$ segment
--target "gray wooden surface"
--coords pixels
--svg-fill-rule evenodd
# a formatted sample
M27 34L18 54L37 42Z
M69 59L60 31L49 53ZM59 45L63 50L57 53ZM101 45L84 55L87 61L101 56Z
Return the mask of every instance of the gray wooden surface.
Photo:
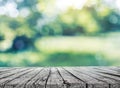
M2 67L4 68L0 68L0 88L120 88L120 68L118 67L30 67L26 68L16 67L10 68Z

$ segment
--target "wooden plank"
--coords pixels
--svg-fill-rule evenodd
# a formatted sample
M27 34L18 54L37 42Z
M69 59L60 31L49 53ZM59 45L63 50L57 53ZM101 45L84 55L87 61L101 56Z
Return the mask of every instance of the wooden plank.
M120 67L110 67L112 68L107 68L115 71L119 71L120 73Z
M97 75L101 75L101 76L110 78L116 80L118 82L120 82L120 78L119 74L115 74L114 72L112 73L113 72L100 71L101 70L91 68L91 69L88 70L93 70L91 71L97 74Z
M113 73L110 71L111 72L107 71L102 71L101 73L101 70L96 70L96 69L92 71L98 74L97 75L103 76L105 79L106 77L114 80L118 83L113 83L115 84L111 83L110 82L111 88L120 88L120 78L119 74L117 74L113 72Z
M29 69L29 70L28 69L17 69L17 71L15 70L15 72L11 72L10 74L9 73L7 73L5 75L3 74L3 75L0 75L2 77L0 78L0 87L4 87L6 85L6 83L10 82L10 81L14 80L15 78L18 78L24 74L28 73L29 72L32 71L32 69ZM13 73L11 74L11 73ZM4 76L3 75L4 75Z
M8 72L3 74L4 73L0 74L0 79L8 77L15 74L29 69L25 68L22 68L24 69L15 69L13 72L12 70Z
M63 78L63 84L65 88L86 88L86 83L79 79L70 74L62 68L57 68L58 70L59 75L60 73L62 80Z
M56 68L52 67L50 70L50 74L46 85L46 88L67 88L65 87L64 87L62 78L61 77L58 73Z
M38 75L37 73L36 76L31 79L31 80L26 83L26 87L29 88L36 88L35 84L37 80L38 81L41 77L39 76L41 76L43 71L44 71L44 68L41 68L39 72L38 71ZM35 69L36 69L36 68L35 67Z
M76 69L71 67L68 67L64 68L65 70L69 72L69 73L73 75L79 79L84 81L86 83L86 87L89 88L109 88L109 85L92 77L82 73L80 73L76 71L73 70Z
M18 69L16 68L0 68L0 73L1 73L13 70Z
M120 70L119 69L115 70L114 68L114 70L111 68L92 68L100 72L106 73L110 73L119 75L120 74Z
M93 69L93 71L103 75L104 77L104 75L108 75L112 77L112 75L115 79L117 76L118 80L120 80L119 76L120 78L120 73L116 72L118 71L114 71L107 69L95 69L91 68L92 71Z
M94 71L90 68L89 68L82 67L78 68L73 69L79 72L90 76L98 80L105 82L105 83L110 84L109 87L112 88L114 87L119 88L120 86L120 82L119 81L112 78L113 77L105 76L103 73L102 75Z
M50 68L44 68L40 73L39 77L37 78L39 78L34 84L35 87L33 88L46 88L46 86L48 79L50 75ZM32 87L31 86L31 88L32 88Z
M15 72L13 71L17 69L9 69L9 70L2 71L1 70L0 75L8 73L12 72L11 71L13 72Z
M28 82L32 80L38 73L39 75L39 73L41 69L42 68L34 68L36 69L32 69L32 71L26 73L21 75L21 76L18 77L20 78L17 77L14 79L5 84L4 88L24 88L28 86L27 84L26 86L27 82Z
M0 74L4 73L8 73L10 70L10 72L15 70L18 69L24 69L20 67L0 67Z

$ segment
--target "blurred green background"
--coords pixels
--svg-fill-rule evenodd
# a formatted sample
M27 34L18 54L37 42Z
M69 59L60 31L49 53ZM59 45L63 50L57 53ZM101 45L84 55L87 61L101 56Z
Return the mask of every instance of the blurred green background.
M120 64L120 4L119 6L120 0L0 0L0 67L5 66L9 67L18 66L119 66Z

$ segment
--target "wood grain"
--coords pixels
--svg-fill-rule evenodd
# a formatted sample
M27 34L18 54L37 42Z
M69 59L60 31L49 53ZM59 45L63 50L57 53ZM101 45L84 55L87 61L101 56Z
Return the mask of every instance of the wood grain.
M4 67L0 68L0 88L120 88L120 67L96 67L92 66L94 67L29 67L25 68L19 67L8 68Z

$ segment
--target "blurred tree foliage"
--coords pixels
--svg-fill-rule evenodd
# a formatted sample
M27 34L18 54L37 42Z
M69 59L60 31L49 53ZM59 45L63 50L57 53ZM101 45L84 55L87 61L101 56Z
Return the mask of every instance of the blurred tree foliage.
M112 31L120 31L120 15L117 10L112 10L114 9L103 2L105 0L93 0L96 2L94 3L90 0L87 1L82 9L78 9L71 7L70 7L65 11L63 12L53 8L55 8L55 0L6 0L0 0L0 10L3 9L3 13L1 10L0 13L0 53L5 53L3 52L9 53L14 52L25 51L29 50L38 51L37 50L35 46L35 42L42 37L47 36L79 36L83 35L92 36L98 36L102 33L108 33ZM11 9L13 9L11 13L9 9L7 11L6 9L8 5Z
M53 10L52 9L48 9L49 6L50 5L54 4L55 0L50 0L48 5L48 3L47 0L2 0L0 5L3 6L4 6L9 3L12 3L16 5L17 6L16 8L19 12L19 14L21 14L16 17L10 17L9 14L1 15L0 18L0 27L1 25L0 32L0 41L3 42L9 38L11 40L12 44L9 48L13 48L13 51L17 49L19 50L21 50L15 47L18 46L24 46L24 48L27 46L25 41L27 38L27 42L29 43L32 41L36 42L35 41L36 39L43 36L54 36L58 35L60 36L64 35L67 36L86 35L97 35L103 32L106 32L115 31L119 30L120 24L119 20L120 16L117 12L114 11L109 7L101 1L98 1L96 0L94 4L90 1L88 0L88 2L84 5L83 9L76 9L71 7L64 12L61 12L57 14L55 18L52 18L55 20L49 21L49 10ZM48 17L48 22L44 19L47 19ZM32 47L35 44L31 44Z

